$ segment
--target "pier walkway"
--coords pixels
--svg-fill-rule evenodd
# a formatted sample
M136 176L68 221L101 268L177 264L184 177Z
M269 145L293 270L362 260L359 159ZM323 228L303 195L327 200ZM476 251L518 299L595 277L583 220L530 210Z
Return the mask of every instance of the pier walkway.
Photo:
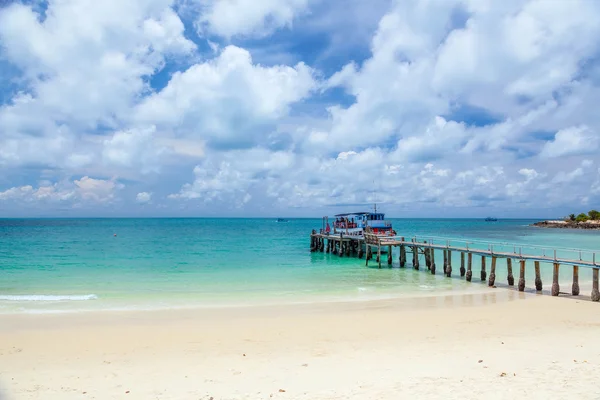
M399 248L399 263L402 268L407 265L407 252L411 253L412 259L411 263L414 269L420 270L420 258L424 259L426 269L434 275L436 271L436 252L442 254L443 266L442 271L445 276L452 277L452 252L460 252L460 276L471 282L473 272L473 256L481 257L480 276L482 281L486 281L490 287L495 285L497 259L506 259L508 273L507 280L509 286L515 286L512 265L512 260L519 261L519 270L518 291L525 291L525 270L527 262L533 262L535 271L535 287L538 292L542 290L540 263L549 263L553 265L553 281L551 294L558 297L560 291L559 282L560 266L571 266L573 273L572 295L579 296L579 268L592 268L592 301L600 301L599 280L599 271L600 265L596 264L596 252L587 250L563 248L551 248L540 246L524 246L516 244L473 241L462 239L438 238L421 238L413 237L409 239L399 236L385 236L369 233L359 236L354 235L318 233L313 230L311 237L311 251L325 252L347 257L354 256L361 258L366 257L366 267L374 257L379 269L382 264L382 253L387 253L387 265L392 266L394 246ZM490 258L490 275L487 277L486 262Z

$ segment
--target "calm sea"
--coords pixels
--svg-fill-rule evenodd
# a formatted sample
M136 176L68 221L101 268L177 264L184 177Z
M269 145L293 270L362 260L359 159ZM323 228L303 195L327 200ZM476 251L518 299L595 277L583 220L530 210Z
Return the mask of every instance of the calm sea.
M363 260L309 252L309 230L321 227L321 219L291 219L287 222L278 222L273 219L0 219L0 313L38 313L113 309L117 310L183 307L210 307L369 299L430 295L487 290L479 280L479 259L474 262L473 284L457 278L448 279L441 276L441 254L437 255L438 275L398 267L398 255L394 253L393 268L365 267ZM496 243L494 249L518 251L518 246L542 246L593 250L600 247L600 232L556 230L530 227L531 220L502 220L495 222L465 219L392 219L398 235L426 237L442 242L444 237L473 241L471 247L486 247L488 242ZM499 260L497 282L506 282L505 261ZM560 284L568 285L572 275L564 266ZM551 269L547 265L543 267L544 284L551 283ZM559 255L579 256L577 250L559 250ZM591 280L591 272L585 269L581 274L581 281ZM453 254L453 269L457 274L460 258ZM533 285L532 267L528 267L528 287ZM529 249L539 253L553 250ZM582 258L589 258L592 254L583 252Z

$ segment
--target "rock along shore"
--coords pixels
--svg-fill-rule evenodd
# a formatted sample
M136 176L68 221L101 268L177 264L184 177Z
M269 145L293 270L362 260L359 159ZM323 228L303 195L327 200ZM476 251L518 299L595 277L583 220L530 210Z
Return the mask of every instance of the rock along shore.
M548 228L576 229L600 229L600 221L596 221L576 222L572 221L550 220L535 222L532 226Z

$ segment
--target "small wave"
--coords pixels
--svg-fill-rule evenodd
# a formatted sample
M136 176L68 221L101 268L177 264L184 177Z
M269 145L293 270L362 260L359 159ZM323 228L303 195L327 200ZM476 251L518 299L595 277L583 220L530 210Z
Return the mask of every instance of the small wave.
M54 302L59 301L79 301L94 300L98 298L95 294L90 294L86 295L0 295L0 301L13 301L17 302L26 301Z

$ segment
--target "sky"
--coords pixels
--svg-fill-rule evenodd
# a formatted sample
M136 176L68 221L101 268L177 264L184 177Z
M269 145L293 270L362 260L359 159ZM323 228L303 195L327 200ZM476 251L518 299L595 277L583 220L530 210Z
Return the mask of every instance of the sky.
M313 217L369 209L374 202L390 217L558 217L600 207L600 40L600 2L583 0L113 0L0 1L0 217L155 216Z

